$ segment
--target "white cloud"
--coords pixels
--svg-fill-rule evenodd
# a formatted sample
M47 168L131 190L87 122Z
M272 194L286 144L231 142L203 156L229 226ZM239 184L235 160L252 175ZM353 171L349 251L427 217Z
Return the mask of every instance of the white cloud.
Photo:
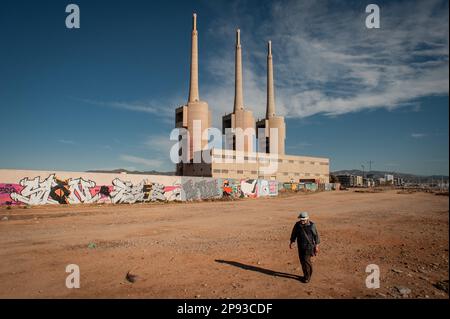
M412 106L415 111L418 107L417 98L436 95L448 95L449 77L448 65L449 41L448 2L435 0L384 3L381 7L381 29L366 29L365 24L365 6L349 2L319 1L314 0L273 2L256 8L248 2L238 0L224 5L216 2L209 4L216 18L208 30L200 30L224 44L208 54L210 60L200 60L200 69L208 73L208 83L200 76L200 97L208 102L213 114L213 126L221 128L221 117L233 110L234 92L234 65L235 29L240 27L243 52L244 106L253 111L256 118L264 118L266 103L266 41L272 39L277 113L292 118L302 118L321 113L330 116L379 108L393 109L404 106ZM153 115L162 118L166 123L173 124L174 108L186 102L185 92L179 92L173 96L150 101L137 101L131 102L82 100L91 104Z
M411 137L416 138L421 138L427 136L427 134L423 133L413 133L412 132Z
M158 102L150 101L133 101L129 102L125 101L103 101L87 99L78 99L81 101L89 104L98 106L111 108L128 111L144 113L161 118L163 119L165 123L173 123L174 109L178 106L177 102L179 99L177 98L170 101L156 101Z
M174 141L170 140L170 136L168 132L167 134L161 134L151 135L146 137L144 143L143 143L145 147L152 151L152 153L155 153L159 155L166 156L169 158L169 154L171 147L178 141Z
M218 122L223 113L232 111L234 91L234 31L237 26L241 27L244 59L244 103L254 110L257 116L264 117L266 92L265 41L271 39L273 44L277 112L288 117L305 117L320 113L332 116L376 108L392 109L410 104L417 98L435 95L448 95L449 76L448 67L448 1L414 1L382 4L381 29L366 29L364 7L344 2L339 5L333 1L305 1L275 2L270 7L271 16L264 24L254 20L257 15L253 8L246 10L245 2L235 7L236 12L218 20L212 33L227 43L227 48L220 50L216 57L205 66L215 80L203 89L205 101L209 101Z
M121 154L119 158L120 160L136 164L139 164L156 170L173 171L175 168L175 164L171 162L170 155L170 150L172 146L177 142L175 141L171 141L169 134L160 134L150 135L146 137L141 143L137 145L137 148L140 149L140 153L149 154L145 157L139 156Z

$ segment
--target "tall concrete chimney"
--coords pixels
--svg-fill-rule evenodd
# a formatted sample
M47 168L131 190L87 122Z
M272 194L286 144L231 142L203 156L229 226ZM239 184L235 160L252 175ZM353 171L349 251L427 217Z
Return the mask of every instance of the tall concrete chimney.
M243 110L244 108L243 98L242 69L242 57L240 39L240 31L241 30L237 29L236 34L236 41L235 64L235 91L234 110L235 113L238 110Z
M275 116L275 105L274 90L273 69L272 54L272 50L271 41L268 41L268 45L267 66L267 100L266 119L268 119L274 116Z
M264 129L264 133L260 136L258 136L261 142L261 152L284 154L285 150L286 124L285 124L284 117L275 115L275 102L274 85L273 72L272 49L271 41L268 41L267 70L267 99L266 118L257 122L256 125L257 129ZM272 136L271 129L277 129L277 137ZM266 139L270 137L270 140Z
M222 128L223 134L226 134L226 129L229 128L234 129L234 132L229 136L227 138L233 137L233 142L232 149L236 151L251 152L253 151L253 142L255 135L255 122L252 111L245 109L243 98L243 88L242 51L240 37L240 29L236 29L236 36L235 59L235 95L233 113L227 114L222 117Z
M196 27L197 21L197 16L195 12L193 15L193 27L192 34L191 53L190 76L189 102L194 102L199 101L198 73L198 38L197 25Z

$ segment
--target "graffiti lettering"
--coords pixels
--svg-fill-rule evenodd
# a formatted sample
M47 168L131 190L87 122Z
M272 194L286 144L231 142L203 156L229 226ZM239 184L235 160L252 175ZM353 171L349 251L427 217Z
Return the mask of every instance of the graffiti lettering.
M157 182L149 182L146 178L137 183L122 180L118 178L113 179L111 185L99 185L94 181L83 177L63 179L56 177L55 172L44 178L37 176L32 178L26 177L21 179L18 184L0 184L0 205L14 205L79 204L108 203L119 204L125 203L129 204L162 201L185 201L223 198L241 198L245 197L254 198L264 196L278 196L278 182L274 180L250 179L237 180L233 179L219 179L203 177L175 177L172 186ZM303 184L288 183L283 186L292 190L294 185L299 187ZM306 189L313 189L314 186L307 185Z
M248 180L242 180L241 183L241 190L244 196L247 197L253 198L257 197L257 180L250 179Z
M49 197L53 186L57 186L55 179L55 174L48 176L42 183L39 176L31 180L27 178L22 179L19 184L24 187L20 193L21 194L14 192L10 195L12 200L21 202L30 205L56 204L59 202Z

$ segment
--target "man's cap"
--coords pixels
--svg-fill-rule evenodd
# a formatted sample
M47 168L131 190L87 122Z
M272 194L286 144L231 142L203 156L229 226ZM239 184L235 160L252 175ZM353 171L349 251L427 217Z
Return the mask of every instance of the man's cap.
M301 212L298 217L298 218L302 220L306 220L309 219L309 216L307 212Z

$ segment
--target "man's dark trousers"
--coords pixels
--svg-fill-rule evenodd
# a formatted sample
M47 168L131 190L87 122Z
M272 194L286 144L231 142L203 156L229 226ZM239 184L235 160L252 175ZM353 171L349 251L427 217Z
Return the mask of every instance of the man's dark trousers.
M298 246L298 251L299 257L303 272L304 276L302 280L309 281L312 275L313 270L312 266L311 257L313 256L313 252L309 249L305 249Z

